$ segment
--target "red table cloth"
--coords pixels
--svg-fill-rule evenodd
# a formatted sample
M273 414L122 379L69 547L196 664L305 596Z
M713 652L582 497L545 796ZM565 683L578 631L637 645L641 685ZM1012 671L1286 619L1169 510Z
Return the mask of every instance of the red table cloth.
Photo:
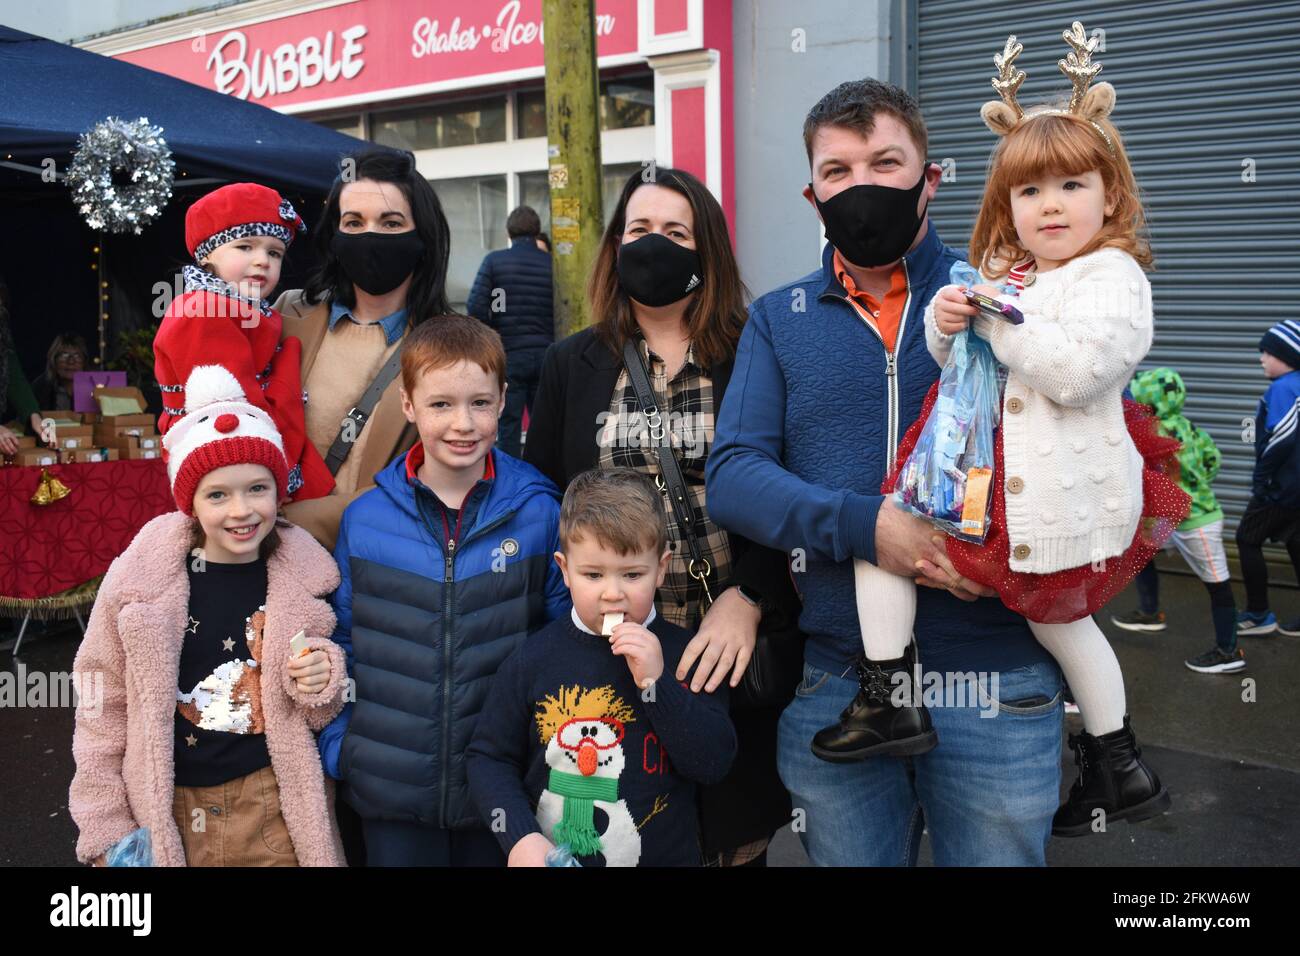
M154 517L175 509L164 462L160 459L50 465L47 470L72 490L68 496L41 507L30 502L41 478L42 467L0 467L0 595L28 599L47 597L102 575L117 555L124 551L141 527Z

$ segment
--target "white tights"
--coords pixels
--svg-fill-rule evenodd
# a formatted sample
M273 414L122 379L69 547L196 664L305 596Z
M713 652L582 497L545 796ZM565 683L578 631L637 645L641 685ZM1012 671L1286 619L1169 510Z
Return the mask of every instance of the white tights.
M1061 624L1028 623L1037 640L1053 656L1064 673L1080 710L1087 732L1096 736L1121 729L1126 706L1123 678L1116 656L1100 629L1090 616L1077 621ZM855 595L865 655L870 660L879 662L896 660L902 657L911 639L916 610L916 585L909 579L894 575L866 561L854 559Z

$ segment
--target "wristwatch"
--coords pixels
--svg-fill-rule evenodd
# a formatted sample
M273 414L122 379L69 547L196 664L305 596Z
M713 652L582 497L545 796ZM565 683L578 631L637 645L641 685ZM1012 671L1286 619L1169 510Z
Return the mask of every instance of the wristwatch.
M766 606L761 595L745 584L739 584L735 586L738 593L742 599L752 606L761 610L765 610Z

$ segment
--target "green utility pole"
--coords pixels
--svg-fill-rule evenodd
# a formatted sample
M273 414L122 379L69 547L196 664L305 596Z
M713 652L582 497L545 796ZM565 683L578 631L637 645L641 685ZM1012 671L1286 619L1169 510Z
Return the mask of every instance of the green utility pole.
M603 227L600 128L595 43L594 0L544 0L545 91L548 141L548 162L553 252L553 310L557 341L590 325L584 287L598 248Z

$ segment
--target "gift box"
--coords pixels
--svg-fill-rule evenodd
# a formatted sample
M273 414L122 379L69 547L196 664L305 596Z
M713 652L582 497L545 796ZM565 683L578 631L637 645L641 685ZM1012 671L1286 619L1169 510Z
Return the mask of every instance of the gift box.
M127 452L134 450L159 450L162 446L162 440L159 435L151 434L137 436L133 435L118 436L114 440L102 443L107 447L117 448L124 458Z
M156 420L152 414L146 413L131 414L105 415L96 416L98 424L113 427L130 425L135 426L153 426Z
M142 423L102 423L94 426L94 437L97 443L107 446L115 446L119 439L130 436L136 437L157 436L151 416L143 416L146 420Z
M95 389L93 396L99 408L100 421L105 422L109 419L124 416L142 416L148 406L141 390L134 387L104 387Z
M84 463L115 461L119 459L119 451L114 448L95 448L74 449L69 456L65 454L64 459L65 463L69 462Z
M92 426L85 425L60 427L56 426L54 431L55 443L59 449L82 449L94 446L94 430Z
M79 425L86 424L82 414L71 410L42 410L37 413L43 421L47 419L52 420L59 426Z
M121 460L137 460L161 458L161 447L157 448L136 448L120 453Z
M58 464L59 460L58 452L47 448L38 448L34 449L20 449L14 459L15 464L21 466L46 466Z

